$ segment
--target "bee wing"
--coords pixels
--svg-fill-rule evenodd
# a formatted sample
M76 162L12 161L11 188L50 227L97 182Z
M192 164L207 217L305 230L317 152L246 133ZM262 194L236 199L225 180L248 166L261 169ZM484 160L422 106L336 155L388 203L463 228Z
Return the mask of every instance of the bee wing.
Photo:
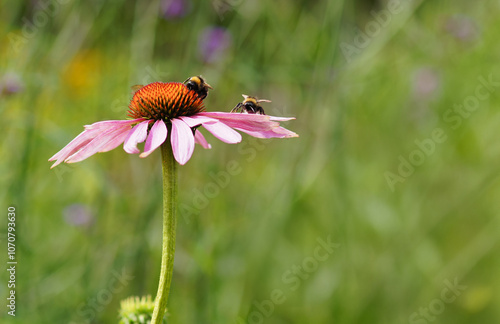
M131 88L133 92L134 93L138 91L139 90L145 86L141 85L134 85L132 86L131 87Z
M262 102L272 102L272 101L265 99L260 99L256 101L259 103Z

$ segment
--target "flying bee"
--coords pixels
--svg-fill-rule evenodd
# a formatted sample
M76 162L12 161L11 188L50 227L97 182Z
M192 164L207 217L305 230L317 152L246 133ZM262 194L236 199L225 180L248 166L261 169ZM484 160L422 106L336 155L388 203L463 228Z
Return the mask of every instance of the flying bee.
M214 89L200 76L193 76L184 81L184 83L189 90L191 90L195 91L202 100L207 97L209 88L210 89Z
M271 102L270 100L264 99L258 99L255 97L250 96L243 94L242 96L244 97L244 101L237 104L231 111L231 113L236 112L246 113L251 114L260 114L265 115L265 113L261 105L259 104L262 102Z
M132 87L131 85L132 93L132 94L136 94L134 93L136 92L145 86L141 85L133 85Z

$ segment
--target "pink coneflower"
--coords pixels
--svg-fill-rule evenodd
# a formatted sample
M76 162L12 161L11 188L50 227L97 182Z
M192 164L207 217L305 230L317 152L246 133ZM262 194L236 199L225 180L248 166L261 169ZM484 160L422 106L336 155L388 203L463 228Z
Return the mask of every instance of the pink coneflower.
M276 117L265 115L216 112L206 112L202 101L195 91L188 89L184 84L175 82L164 83L160 82L154 82L143 87L136 91L129 106L128 116L133 119L127 120L111 120L98 122L85 126L85 130L48 161L55 161L52 168L63 162L72 163L81 161L97 153L110 151L123 143L124 150L130 154L138 154L142 158L146 157L161 145L169 136L175 160L183 166L191 157L196 143L207 149L212 148L198 128L201 126L225 143L237 143L241 141L241 136L235 129L260 138L274 138L297 137L297 134L280 126L278 121L287 121L295 118ZM144 149L142 154L136 145L145 141Z
M166 308L172 278L175 249L175 231L177 220L176 212L177 192L177 162L184 165L193 154L195 142L206 148L210 146L198 127L203 127L217 138L226 143L237 143L241 141L241 136L235 129L259 138L274 138L295 137L299 135L280 126L278 121L286 121L294 118L275 117L259 114L249 114L217 112L205 112L202 100L207 96L206 89L210 86L201 87L204 80L200 77L192 77L193 84L188 82L189 88L183 83L171 82L167 83L157 82L141 87L134 94L129 107L128 116L133 119L104 121L85 126L85 130L48 161L56 161L52 167L64 162L71 163L81 161L96 153L109 151L123 143L124 150L128 153L146 157L161 145L163 184L163 238L160 277L151 324L162 324ZM136 145L145 141L144 149L142 154Z

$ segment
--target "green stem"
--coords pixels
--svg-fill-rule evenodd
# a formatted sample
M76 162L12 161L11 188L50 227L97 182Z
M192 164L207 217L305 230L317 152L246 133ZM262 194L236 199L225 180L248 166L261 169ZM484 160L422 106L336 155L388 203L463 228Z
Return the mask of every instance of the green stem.
M169 139L168 139L161 145L162 159L163 189L163 238L162 257L160 278L157 295L155 301L155 305L151 323L154 324L161 324L166 310L173 270L174 258L175 251L176 223L177 181L177 165L175 161Z

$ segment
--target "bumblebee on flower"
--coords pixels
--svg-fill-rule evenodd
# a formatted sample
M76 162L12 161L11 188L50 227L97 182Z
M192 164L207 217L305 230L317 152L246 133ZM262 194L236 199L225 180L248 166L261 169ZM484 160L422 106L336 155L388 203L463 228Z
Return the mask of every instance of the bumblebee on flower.
M85 130L59 152L48 160L55 161L52 168L63 162L70 163L79 162L99 152L107 152L122 144L125 151L130 154L138 154L143 159L164 143L169 135L175 160L183 166L191 158L196 143L207 149L211 147L198 127L202 127L223 142L233 144L241 141L241 136L236 130L261 138L274 138L297 137L297 134L280 126L278 121L287 121L295 118L287 118L256 114L240 114L221 112L206 112L203 101L210 86L200 77L193 77L188 79L186 83L193 79L202 82L201 87L205 94L201 95L195 89L188 85L176 82L155 82L138 89L134 94L129 106L128 116L133 119L127 120L111 120L98 122L85 126ZM144 149L142 153L138 150L137 145L145 141Z

